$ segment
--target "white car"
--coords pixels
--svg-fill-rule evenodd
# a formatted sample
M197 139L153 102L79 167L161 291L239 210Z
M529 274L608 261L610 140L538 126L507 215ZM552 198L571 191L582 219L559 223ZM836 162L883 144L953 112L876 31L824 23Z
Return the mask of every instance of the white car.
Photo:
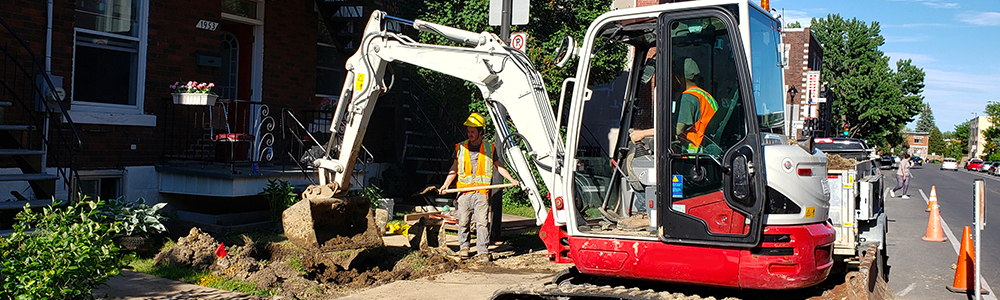
M958 171L958 163L955 159L951 158L945 158L942 162L941 166L941 170L950 169L954 171Z

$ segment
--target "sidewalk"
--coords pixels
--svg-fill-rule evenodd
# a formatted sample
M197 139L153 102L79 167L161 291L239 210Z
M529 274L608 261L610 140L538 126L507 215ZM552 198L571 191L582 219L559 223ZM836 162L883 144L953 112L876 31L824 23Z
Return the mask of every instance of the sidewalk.
M121 275L110 278L106 284L94 290L92 294L99 299L215 299L259 299L260 297L252 296L234 292L225 291L158 277L128 270L122 270Z
M885 209L888 219L887 250L888 260L887 280L891 289L895 292L896 299L903 300L970 299L968 295L948 292L945 287L953 285L955 271L951 266L956 263L961 238L953 235L945 219L940 220L948 241L944 242L928 242L920 239L926 235L928 216L926 211L929 193L922 188L910 190L911 199L893 198L887 193L893 186L889 186L886 191ZM997 300L995 295L991 290L990 295L983 295L984 300ZM984 280L983 289L989 290L988 283Z

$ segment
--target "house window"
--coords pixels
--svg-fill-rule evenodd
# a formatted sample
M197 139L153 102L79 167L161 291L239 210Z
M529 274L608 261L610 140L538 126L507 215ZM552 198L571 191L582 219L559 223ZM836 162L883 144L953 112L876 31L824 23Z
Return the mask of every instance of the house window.
M331 34L321 16L318 20L317 63L317 68L315 90L316 97L338 99L342 85L344 80L343 63L339 58Z
M914 137L915 144L920 144L924 143L922 141L922 137Z
M114 170L110 171L80 171L79 179L80 185L80 193L96 200L99 196L100 199L115 199L123 195L123 172Z
M88 103L117 105L138 107L142 94L140 86L144 80L144 62L145 12L143 8L149 0L77 0L75 12L75 38L73 100L81 103L84 108Z

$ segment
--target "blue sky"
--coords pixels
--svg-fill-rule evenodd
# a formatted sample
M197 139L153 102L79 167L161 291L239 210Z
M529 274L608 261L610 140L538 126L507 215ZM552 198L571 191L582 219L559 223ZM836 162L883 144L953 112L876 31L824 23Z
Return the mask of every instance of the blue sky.
M930 104L938 127L942 131L952 131L955 125L979 115L983 115L986 104L991 101L1000 101L1000 1L994 0L961 1L953 0L866 0L823 1L771 0L770 6L784 16L786 22L798 21L805 26L814 18L824 18L829 14L837 14L846 19L856 18L869 24L874 21L879 23L886 43L880 48L890 59L890 67L894 68L898 59L910 59L926 73L924 95L926 103ZM909 125L911 129L915 127L914 122Z

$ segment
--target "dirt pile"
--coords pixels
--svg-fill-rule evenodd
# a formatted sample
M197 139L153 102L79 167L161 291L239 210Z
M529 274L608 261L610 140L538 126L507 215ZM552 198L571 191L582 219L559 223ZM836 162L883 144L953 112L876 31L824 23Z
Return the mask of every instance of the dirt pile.
M215 261L216 257L214 252L219 245L219 242L196 227L190 230L187 236L178 238L178 241L172 246L156 254L153 261L157 265L173 265L200 270L209 268Z
M857 160L853 159L847 159L843 158L839 155L835 154L827 154L828 166L828 170L845 170L849 169L851 165L857 164Z
M399 280L412 279L440 274L460 268L459 263L437 251L414 251L408 248L396 247L379 247L328 252L304 250L287 241L259 243L243 235L242 241L225 246L227 256L219 258L215 253L220 241L197 228L192 228L187 236L179 238L175 244L162 250L155 256L154 261L157 265L174 265L199 270L209 270L213 275L253 283L260 289L274 290L281 297L304 299L323 299Z
M449 258L430 251L420 251L412 252L405 248L380 247L370 249L342 251L316 254L303 262L307 267L308 276L322 284L357 288L383 284L398 280L404 280L440 274L460 268L458 263Z

